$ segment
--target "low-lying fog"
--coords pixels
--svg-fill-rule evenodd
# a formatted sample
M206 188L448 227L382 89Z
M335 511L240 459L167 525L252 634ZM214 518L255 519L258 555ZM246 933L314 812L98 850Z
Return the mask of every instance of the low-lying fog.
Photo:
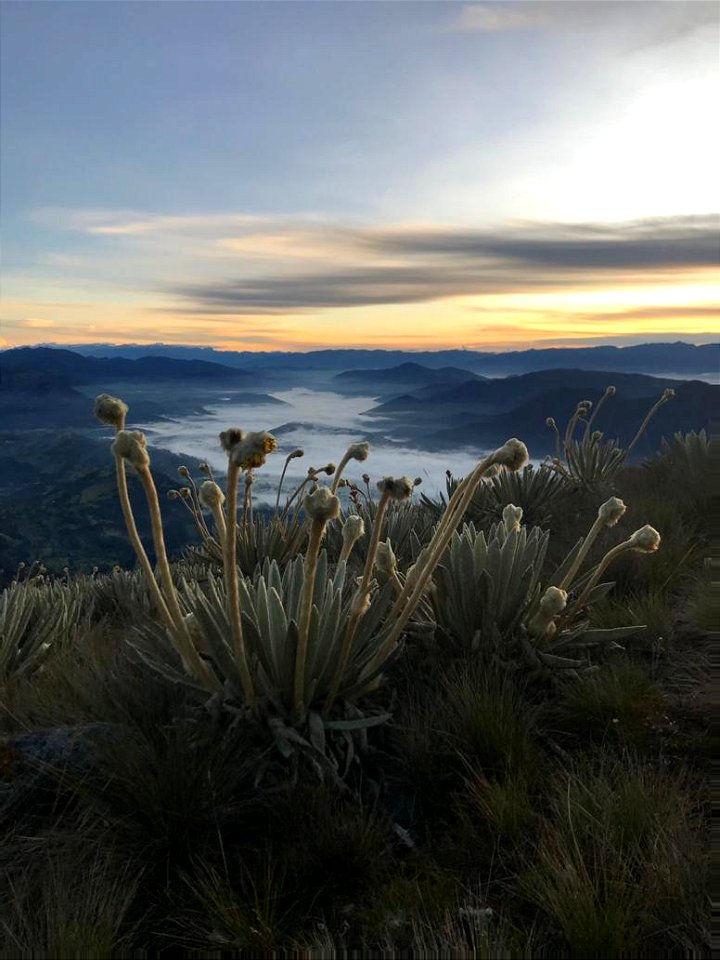
M456 450L445 453L420 451L403 445L401 436L378 439L372 436L378 425L362 413L375 405L373 396L345 396L335 393L304 388L272 393L274 397L285 402L287 406L234 404L220 397L216 406L207 405L208 414L185 418L177 421L152 421L139 426L147 433L149 443L171 451L207 461L217 472L224 472L227 460L218 443L218 433L234 425L247 430L267 430L278 437L278 449L257 474L253 491L257 502L274 502L277 484L286 456L296 448L303 448L306 456L291 462L284 488L286 492L305 475L309 466L321 467L330 461L338 463L350 442L368 439L371 446L370 457L363 463L351 462L345 472L347 478L359 480L365 471L375 480L386 475L404 475L423 478L422 491L432 496L445 488L445 473L448 468L457 476L463 476L486 451ZM284 424L298 425L283 429Z

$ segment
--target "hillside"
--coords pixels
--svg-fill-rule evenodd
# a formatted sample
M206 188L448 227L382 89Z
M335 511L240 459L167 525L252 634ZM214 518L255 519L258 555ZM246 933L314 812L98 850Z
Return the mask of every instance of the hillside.
M0 431L0 583L14 571L20 561L41 561L52 571L59 573L66 564L74 570L89 571L96 565L105 571L115 564L126 567L135 565L134 553L128 541L118 500L109 435L101 442L71 430L36 430L28 432ZM169 548L176 556L197 534L188 514L181 504L167 502L167 491L180 485L176 469L182 464L197 468L197 461L187 457L178 457L161 450L153 450L153 470L166 523L165 528ZM134 475L128 472L129 486L141 535L146 543L150 543L150 527L143 493Z

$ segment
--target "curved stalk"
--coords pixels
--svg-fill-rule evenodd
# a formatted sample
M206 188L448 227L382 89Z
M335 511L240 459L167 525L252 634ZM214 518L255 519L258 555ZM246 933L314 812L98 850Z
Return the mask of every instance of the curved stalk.
M140 538L135 521L129 497L125 462L121 456L114 455L119 498L129 538L138 558L140 564L146 576L151 593L162 619L169 630L173 631L175 626L166 603L156 579L154 571Z
M624 457L626 461L647 427L650 421L662 405L664 405L671 397L664 393L648 412L631 442L624 452Z
M390 494L384 490L378 504L369 547L361 583L353 602L351 613L343 639L339 661L330 688L324 711L326 715L330 712L337 696L352 647L352 643L359 623L367 609L367 600L385 514L390 500Z
M583 441L588 438L592 425L604 403L608 397L614 394L614 388L611 390L607 388L595 407L587 423L583 436Z
M249 708L255 705L255 691L248 664L242 628L241 618L236 550L237 546L237 510L238 484L240 469L230 458L228 465L226 497L227 518L223 557L224 570L232 643L245 699Z
M311 526L310 535L304 563L304 576L302 593L300 601L300 608L294 682L294 713L299 720L302 716L305 708L304 698L305 690L305 676L309 630L312 613L318 557L320 545L325 527L325 520L313 519Z
M590 594L607 568L617 556L628 550L633 548L633 544L631 540L626 540L617 545L607 552L598 565L595 571L578 598L573 605L573 612L581 609L585 604Z
M279 501L284 480L289 463L294 458L292 453L286 457L279 481L276 499L275 510L275 515L277 516L279 509Z

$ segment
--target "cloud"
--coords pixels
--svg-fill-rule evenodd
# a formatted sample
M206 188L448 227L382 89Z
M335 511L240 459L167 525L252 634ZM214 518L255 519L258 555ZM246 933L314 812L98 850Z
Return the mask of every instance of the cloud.
M51 328L55 326L55 321L51 319L38 318L34 317L26 318L22 323L22 326L29 328L36 328L38 329Z
M702 270L718 263L717 217L668 217L622 224L525 224L493 231L446 227L410 227L338 231L336 245L340 252L347 243L363 254L358 265L330 266L319 269L228 278L224 280L173 286L172 292L187 303L190 311L227 314L289 313L337 308L427 302L451 297L559 289L618 280L642 283L681 270Z
M685 38L709 26L717 27L720 11L716 3L697 0L691 3L660 3L628 2L624 0L501 0L501 2L481 2L464 5L451 19L446 28L448 32L488 34L513 32L531 29L551 30L558 33L592 32L596 34L610 34L616 39L620 28L625 41L631 43L631 50L640 50L668 44ZM652 7L652 16L649 15L648 7Z
M531 8L527 3L478 3L464 6L451 23L449 28L451 31L466 32L492 33L525 29L546 22L547 16L542 4L537 3Z

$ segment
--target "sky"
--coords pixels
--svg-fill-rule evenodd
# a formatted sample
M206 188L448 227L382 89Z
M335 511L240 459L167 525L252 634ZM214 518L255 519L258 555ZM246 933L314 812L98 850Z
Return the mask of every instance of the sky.
M703 343L720 335L718 265L720 258L720 125L715 121L720 91L720 5L714 2L543 2L234 2L154 0L5 0L1 8L0 165L2 248L0 347L39 343L162 342L245 350L308 350L335 346L422 349L464 347L490 350L683 339Z

